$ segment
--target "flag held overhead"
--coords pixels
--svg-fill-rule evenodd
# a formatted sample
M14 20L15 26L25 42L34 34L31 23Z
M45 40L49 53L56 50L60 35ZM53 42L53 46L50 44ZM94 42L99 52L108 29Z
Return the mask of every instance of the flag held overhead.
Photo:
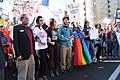
M45 6L49 6L49 0L42 0L42 5Z

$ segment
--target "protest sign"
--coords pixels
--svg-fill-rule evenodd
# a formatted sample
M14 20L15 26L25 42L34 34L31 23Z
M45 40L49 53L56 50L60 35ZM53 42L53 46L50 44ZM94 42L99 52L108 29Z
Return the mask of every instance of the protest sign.
M50 12L50 17L55 18L55 19L58 24L62 24L62 19L64 16L64 10L60 9L51 9Z
M98 39L98 29L93 29L89 31L90 37L91 40L96 39Z
M68 10L71 23L72 22L79 22L80 20L80 12L79 5L80 7L79 3L73 3L68 5Z

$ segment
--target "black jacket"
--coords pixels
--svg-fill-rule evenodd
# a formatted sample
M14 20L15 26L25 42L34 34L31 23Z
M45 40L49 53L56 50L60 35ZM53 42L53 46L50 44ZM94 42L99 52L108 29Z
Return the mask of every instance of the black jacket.
M28 36L24 29L25 28L21 25L16 25L15 27L14 25L13 37L13 41L15 52L16 59L18 56L22 56L22 59L25 60L29 59L30 55L30 44ZM33 44L33 48L35 48L34 38L32 34L33 42L32 40ZM31 32L33 31L29 28L31 31ZM33 49L34 51L35 53L35 49Z
M3 49L1 41L1 31L0 33L0 71L4 69L5 67L6 58L4 53L3 50Z

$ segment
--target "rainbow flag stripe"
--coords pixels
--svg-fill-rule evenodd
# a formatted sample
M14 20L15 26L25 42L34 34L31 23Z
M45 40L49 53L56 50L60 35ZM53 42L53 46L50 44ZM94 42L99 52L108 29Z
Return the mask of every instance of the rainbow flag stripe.
M74 65L77 66L90 64L92 61L91 56L88 49L84 40L84 38L78 36L78 35L82 35L81 34L77 34L77 37L75 35L74 40Z

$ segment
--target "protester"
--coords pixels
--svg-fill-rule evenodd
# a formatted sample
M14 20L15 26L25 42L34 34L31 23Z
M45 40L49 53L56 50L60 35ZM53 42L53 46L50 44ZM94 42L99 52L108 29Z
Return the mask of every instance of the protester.
M6 57L4 53L2 44L1 39L2 35L0 30L0 80L5 80L5 71L4 71L6 64ZM0 25L0 28L4 26Z
M48 42L48 47L49 61L49 66L50 74L53 78L54 76L54 71L55 69L55 73L58 77L59 74L58 72L59 64L59 52L58 48L59 50L58 45L58 40L57 31L55 27L55 23L56 23L54 18L51 18L50 20L49 27L47 31L48 37L50 40L50 42Z
M99 59L101 55L102 50L102 46L103 40L102 41L103 35L103 29L101 27L101 23L100 25L99 23L95 25L95 27L98 31L98 37L99 35L98 40L97 38L94 42L96 50L95 49L94 62L100 61L99 60L101 59Z
M68 17L64 17L62 21L63 21L63 25L60 26L58 30L58 37L60 45L60 64L62 72L64 72L66 70L70 70L71 68L72 53L72 46L71 48L72 44L72 40L71 42L72 36L72 31L70 27L69 26L69 18Z
M114 47L113 44L115 40L115 33L113 29L112 25L107 26L109 27L109 30L107 34L107 46L108 54L108 58L111 59L113 58L113 51Z
M14 45L16 62L16 66L18 70L18 73L17 80L35 80L34 75L35 71L35 67L34 56L33 56L35 52L34 45L34 39L33 34L31 30L32 29L29 29L27 25L28 25L29 21L29 20L26 14L22 14L21 19L20 17L21 23L21 24L14 26L13 37Z
M84 26L83 32L85 41L88 48L91 54L91 57L93 60L95 52L94 44L94 40L92 40L90 39L90 35L89 31L91 30L90 23L91 22L85 21Z
M47 40L47 34L45 30L43 28L43 21L44 21L42 16L38 16L36 20L37 25L35 27L33 30L33 32L35 40L35 44L36 56L35 60L36 62L35 61L36 67L36 72L38 69L38 77L40 78L36 78L41 80L44 80L42 79L47 80L47 75L46 77L47 73L46 74L47 66L47 47L48 49ZM37 76L37 73L36 74Z
M113 46L114 44L114 52L113 57L116 59L120 59L120 46L117 38L118 34L117 36L116 33L120 33L120 26L116 26L118 25L114 26L114 39L115 37L114 41Z
M84 40L84 38L82 32L80 29L80 27L76 26L73 27L74 34L75 32L74 37L74 65L77 66L86 65L91 63L92 61L91 56Z

